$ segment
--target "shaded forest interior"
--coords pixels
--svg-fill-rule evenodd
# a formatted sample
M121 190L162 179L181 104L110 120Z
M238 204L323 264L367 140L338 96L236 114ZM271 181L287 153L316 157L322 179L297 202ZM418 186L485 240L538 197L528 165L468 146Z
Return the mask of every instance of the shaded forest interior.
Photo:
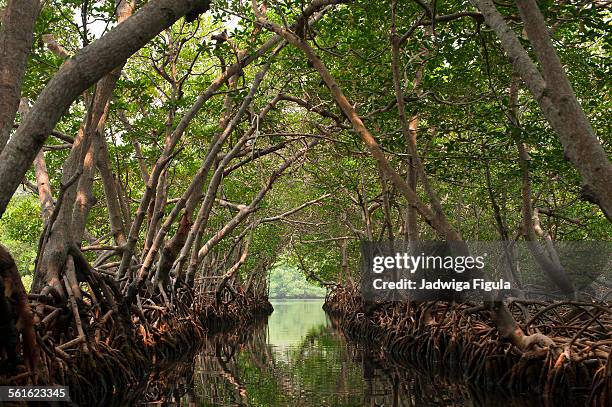
M472 382L521 390L530 384L554 398L571 385L587 388L589 405L612 404L611 261L603 252L602 272L586 286L575 279L574 265L559 253L558 242L587 241L610 243L612 235L612 63L612 1L391 0L383 2L336 0L286 1L148 0L80 1L0 0L0 384L67 384L83 405L107 402L150 375L153 364L176 359L198 347L205 334L270 314L270 284L290 297L327 294L325 307L348 336L377 344L399 358L422 365L436 359L450 368L462 367ZM507 247L508 265L497 272L514 287L505 297L488 294L458 302L368 302L359 291L360 241L449 241L468 250L468 241L497 241ZM517 244L524 244L537 264L538 283L515 261ZM318 289L293 288L269 270L305 278Z

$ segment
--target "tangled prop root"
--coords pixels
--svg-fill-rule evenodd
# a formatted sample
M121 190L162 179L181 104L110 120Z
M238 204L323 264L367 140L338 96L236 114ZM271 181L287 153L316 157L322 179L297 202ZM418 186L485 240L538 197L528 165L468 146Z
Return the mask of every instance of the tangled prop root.
M270 315L273 311L273 307L269 302L267 297L259 296L254 296L240 289L231 291L230 301L217 302L214 296L208 297L202 297L202 305L199 314L203 324L209 332L214 332L220 330L226 331L230 326L247 324L258 320L262 317Z
M585 303L570 301L551 303L535 301L514 301L508 305L524 333L536 339L544 336L552 340L553 346L541 347L536 340L531 347L521 350L500 336L487 310L468 304L454 304L443 302L419 303L386 302L380 303L366 303L356 290L338 287L327 296L324 308L331 315L337 318L341 329L350 338L377 344L395 363L415 365L433 371L454 372L467 382L483 386L500 387L519 392L538 390L548 400L567 400L569 389L589 389L583 395L591 406L609 405L612 400L612 365L611 352L612 312L607 304Z

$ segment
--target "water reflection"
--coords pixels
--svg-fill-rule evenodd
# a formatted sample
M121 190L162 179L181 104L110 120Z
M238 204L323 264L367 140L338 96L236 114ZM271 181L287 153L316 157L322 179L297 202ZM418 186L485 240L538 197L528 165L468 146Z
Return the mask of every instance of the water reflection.
M511 398L492 392L482 392L441 376L429 376L424 372L395 366L384 360L380 354L348 342L335 328L321 308L323 301L284 301L273 303L275 310L266 324L208 338L202 350L191 364L182 364L171 370L159 374L147 391L147 399L156 404L190 406L463 406L517 406L542 405L536 400L515 396ZM169 389L161 383L173 383Z
M329 326L329 320L322 308L323 300L279 300L273 301L274 311L268 319L268 338L267 343L277 350L293 346L297 346L302 343L304 338L308 336L312 331L316 331Z

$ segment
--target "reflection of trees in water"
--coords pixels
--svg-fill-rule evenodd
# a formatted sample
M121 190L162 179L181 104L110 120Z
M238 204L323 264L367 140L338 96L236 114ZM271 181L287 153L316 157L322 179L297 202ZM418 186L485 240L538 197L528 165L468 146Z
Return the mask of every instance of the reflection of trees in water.
M116 395L112 402L108 407L144 404L148 405L153 404L169 405L179 400L183 400L186 402L194 402L193 389L194 358L197 354L192 352L171 363L164 363L157 365L155 370L149 374L140 386L136 386L120 393Z
M198 356L194 379L195 392L199 400L206 405L264 405L268 406L281 405L360 405L361 397L354 390L360 388L361 376L359 366L351 364L347 358L346 350L338 346L338 338L334 336L331 328L322 326L309 331L300 344L285 350L287 358L280 357L268 343L265 326L259 326L248 335L243 342L237 341L238 337L216 336L208 341L202 353Z
M231 333L220 334L207 338L203 350L195 359L192 391L199 405L248 405L249 391L246 385L240 368L239 355L244 352L246 348L256 343L265 343L265 332L261 326L257 328L237 330ZM266 368L261 360L254 358L250 362L259 368Z
M266 326L261 325L207 338L202 350L191 364L179 363L174 371L158 375L155 386L148 390L148 400L192 406L235 406L259 405L268 406L384 406L530 406L538 403L467 386L457 378L441 374L432 375L413 367L400 366L389 361L379 352L348 341L331 326L321 326L311 329L299 344L283 350L283 357L268 343ZM172 385L164 388L164 383Z

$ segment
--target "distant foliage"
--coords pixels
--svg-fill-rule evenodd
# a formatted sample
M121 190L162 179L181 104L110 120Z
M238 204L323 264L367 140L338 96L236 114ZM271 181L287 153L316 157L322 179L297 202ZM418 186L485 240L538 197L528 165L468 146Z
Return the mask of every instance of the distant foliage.
M314 285L308 282L303 274L297 268L284 264L279 264L270 271L270 298L317 298L324 297L326 293L326 289Z

